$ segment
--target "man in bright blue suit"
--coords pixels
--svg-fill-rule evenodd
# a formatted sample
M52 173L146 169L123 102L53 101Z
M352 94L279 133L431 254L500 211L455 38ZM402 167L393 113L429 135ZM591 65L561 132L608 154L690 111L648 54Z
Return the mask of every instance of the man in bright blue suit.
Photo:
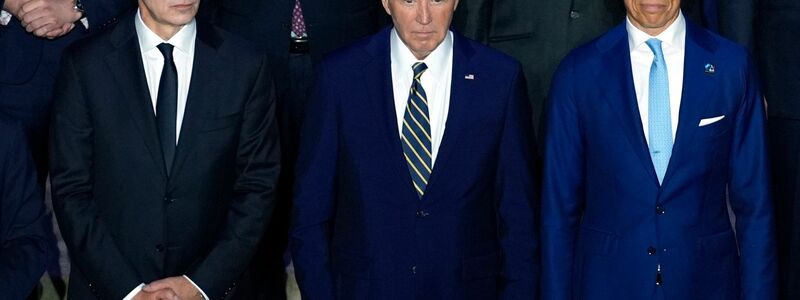
M537 295L537 232L534 220L536 195L530 117L520 65L509 57L448 30L458 0L426 1L382 0L395 26L329 55L323 63L317 85L301 134L295 191L291 246L302 299L531 299Z
M776 256L772 205L770 197L765 132L765 111L754 66L744 49L687 21L679 11L680 0L625 0L627 20L603 36L575 50L563 61L554 79L548 116L542 201L542 299L732 299L759 300L776 298ZM735 227L731 225L727 201L735 217Z

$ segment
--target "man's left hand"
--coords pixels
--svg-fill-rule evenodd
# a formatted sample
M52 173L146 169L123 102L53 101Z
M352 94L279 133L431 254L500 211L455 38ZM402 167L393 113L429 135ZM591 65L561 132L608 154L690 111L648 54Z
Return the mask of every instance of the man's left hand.
M144 286L143 290L147 292L152 292L167 288L172 289L181 300L199 300L203 299L202 295L198 289L184 276L177 276L175 277L170 277L152 282Z

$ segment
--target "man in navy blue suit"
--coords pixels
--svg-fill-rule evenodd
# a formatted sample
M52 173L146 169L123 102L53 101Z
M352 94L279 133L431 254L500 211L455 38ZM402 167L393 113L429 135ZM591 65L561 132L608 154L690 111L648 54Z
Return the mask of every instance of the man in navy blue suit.
M764 106L754 66L745 49L690 22L679 12L680 0L625 0L627 20L601 37L575 50L565 58L556 74L551 92L546 138L542 206L542 299L775 299L777 288L775 233L769 185ZM735 227L730 224L728 202L735 216Z
M50 223L45 214L41 193L35 177L35 169L28 150L22 126L0 115L0 174L0 294L5 299L24 299L38 282L45 269L45 259L47 235Z
M448 30L458 0L426 1L382 0L383 5L395 25L328 56L323 65L301 134L295 191L291 247L303 299L529 299L537 295L537 232L534 219L536 196L530 116L520 65L509 57Z

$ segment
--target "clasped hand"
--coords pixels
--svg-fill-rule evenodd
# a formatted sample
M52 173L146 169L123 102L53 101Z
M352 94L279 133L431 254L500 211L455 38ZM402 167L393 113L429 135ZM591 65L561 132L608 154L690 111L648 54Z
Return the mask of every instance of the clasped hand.
M75 4L74 0L6 0L4 9L8 11L20 21L27 31L39 37L47 38L51 39L62 36L70 32L75 27L75 22L80 19L82 14L74 9Z

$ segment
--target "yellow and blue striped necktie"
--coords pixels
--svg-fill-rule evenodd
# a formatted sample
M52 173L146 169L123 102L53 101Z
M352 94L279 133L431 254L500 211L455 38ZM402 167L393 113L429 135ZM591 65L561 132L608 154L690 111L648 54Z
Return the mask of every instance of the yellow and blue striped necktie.
M421 83L421 76L427 68L426 64L422 62L418 62L413 65L413 71L414 75L403 119L402 138L403 151L416 192L421 199L423 197L432 169L432 158L431 133L427 97Z

